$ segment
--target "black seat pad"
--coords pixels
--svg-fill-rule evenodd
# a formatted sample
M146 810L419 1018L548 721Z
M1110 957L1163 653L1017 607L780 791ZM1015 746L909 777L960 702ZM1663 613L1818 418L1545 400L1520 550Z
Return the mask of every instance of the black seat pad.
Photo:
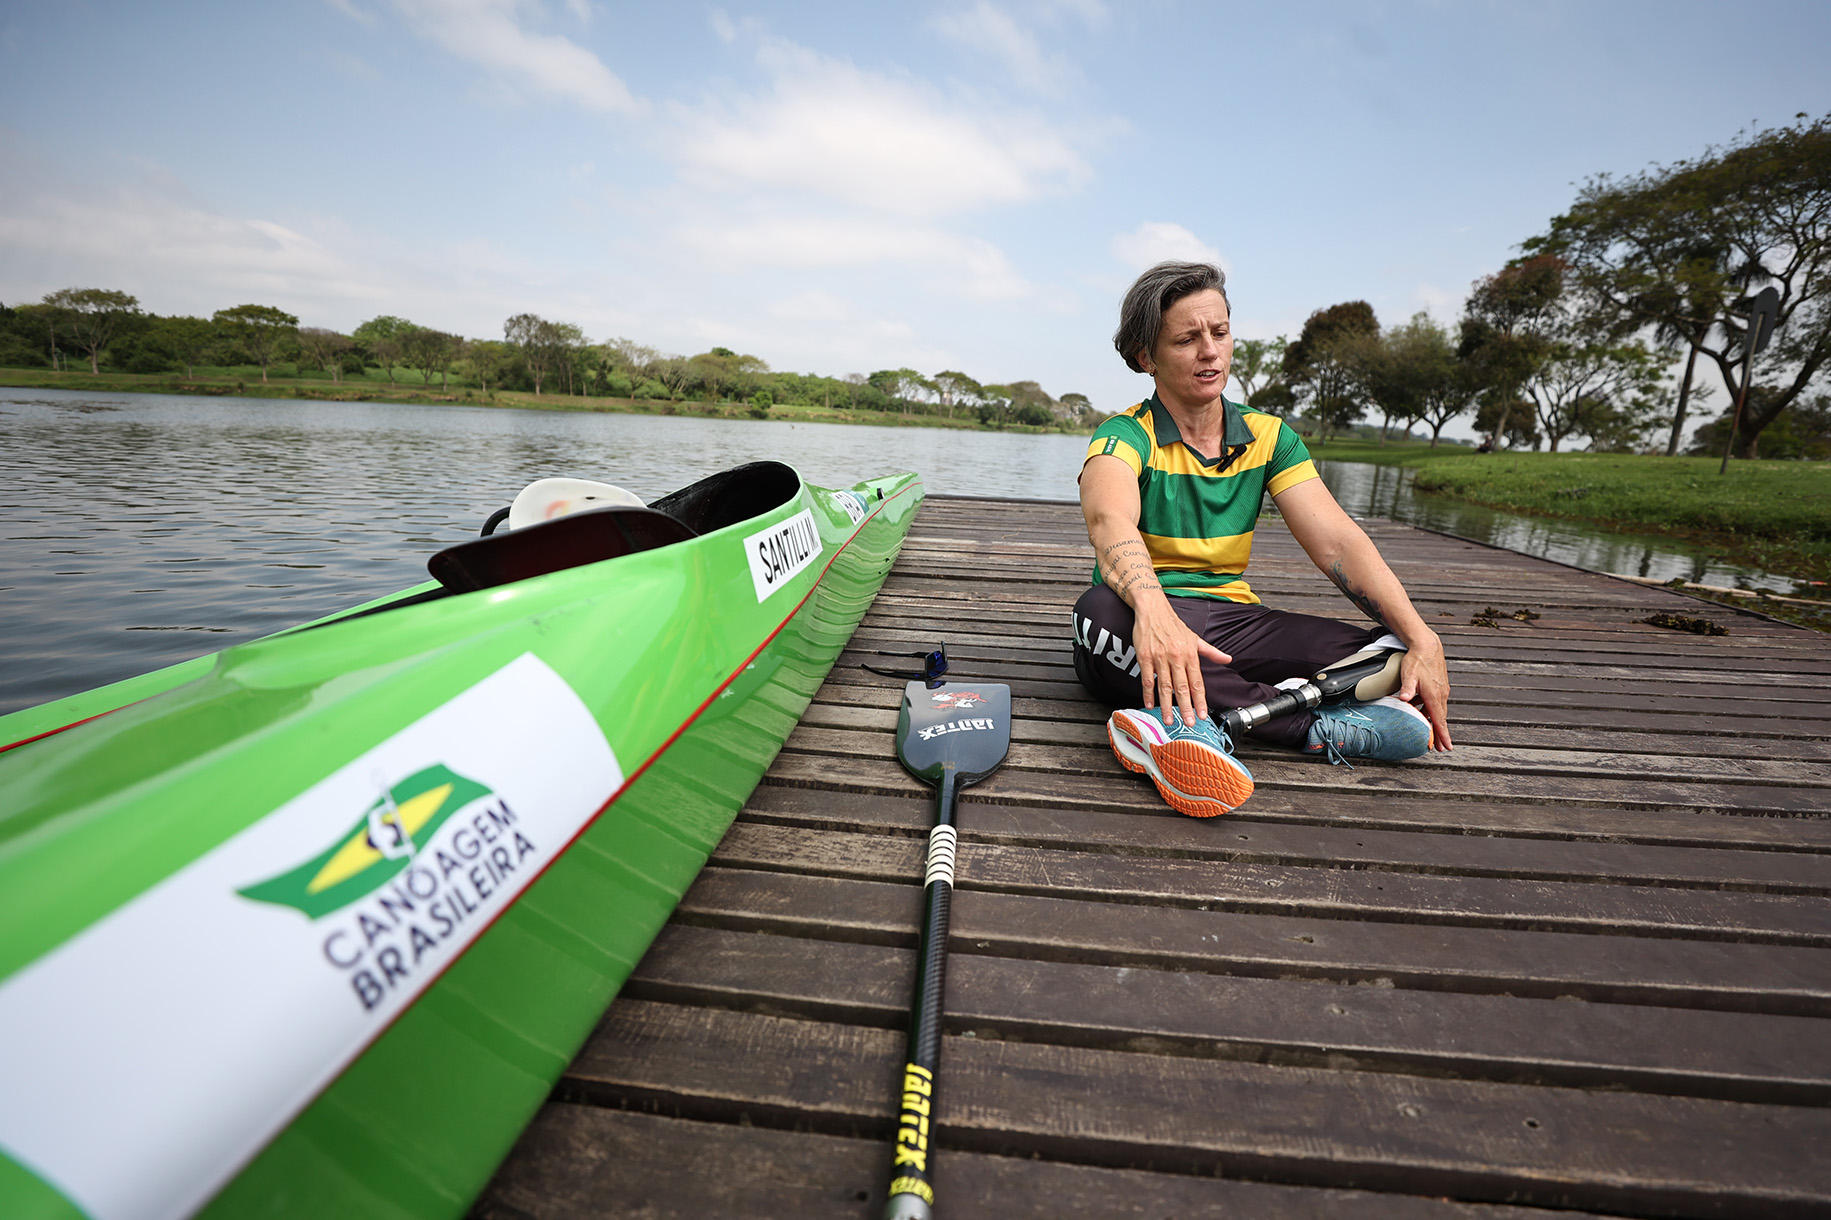
M650 508L615 506L579 512L509 532L482 537L438 552L427 562L430 574L452 593L463 593L496 587L511 582L689 540L697 533L669 514Z

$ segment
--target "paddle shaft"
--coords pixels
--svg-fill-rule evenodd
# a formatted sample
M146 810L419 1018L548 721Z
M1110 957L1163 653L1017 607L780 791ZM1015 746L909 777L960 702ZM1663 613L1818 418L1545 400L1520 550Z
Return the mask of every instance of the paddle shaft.
M930 1220L933 1203L933 1128L941 1047L946 955L957 836L953 818L958 774L950 764L937 782L936 822L930 833L925 860L925 907L917 958L917 974L901 1088L892 1170L885 1220Z

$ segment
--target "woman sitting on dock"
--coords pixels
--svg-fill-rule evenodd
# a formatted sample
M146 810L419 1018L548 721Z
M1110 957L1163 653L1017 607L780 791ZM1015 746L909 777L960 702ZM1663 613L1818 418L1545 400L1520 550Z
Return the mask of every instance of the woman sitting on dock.
M1192 816L1211 816L1235 808L1252 793L1252 779L1209 712L1253 705L1277 694L1277 684L1304 678L1377 642L1406 647L1397 695L1366 702L1345 699L1269 720L1254 735L1335 762L1365 758L1397 761L1452 747L1447 721L1449 685L1442 642L1421 618L1366 533L1335 503L1297 433L1280 419L1224 399L1234 346L1224 273L1208 264L1164 262L1144 273L1125 295L1114 345L1131 369L1154 378L1154 394L1096 429L1080 478L1080 499L1097 561L1092 584L1073 612L1075 672L1089 692L1116 710L1108 723L1109 740L1123 765L1151 777L1170 806ZM1307 555L1378 628L1372 629L1266 607L1243 578L1262 497L1267 491Z

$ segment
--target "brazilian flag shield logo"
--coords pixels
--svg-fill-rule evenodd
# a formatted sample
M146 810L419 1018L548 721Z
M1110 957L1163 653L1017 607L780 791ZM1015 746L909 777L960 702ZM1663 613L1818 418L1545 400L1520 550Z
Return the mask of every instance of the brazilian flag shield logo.
M314 920L364 897L407 868L415 854L453 814L475 801L493 794L490 788L436 763L400 781L374 802L339 839L318 856L286 872L236 892L252 900L294 907Z

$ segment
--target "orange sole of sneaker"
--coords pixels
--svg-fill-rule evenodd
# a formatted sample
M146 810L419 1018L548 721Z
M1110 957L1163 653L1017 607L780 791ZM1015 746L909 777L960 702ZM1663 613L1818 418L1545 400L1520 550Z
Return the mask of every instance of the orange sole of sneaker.
M1109 740L1118 759L1129 770L1150 777L1165 802L1180 813L1197 818L1208 818L1227 813L1243 804L1254 793L1252 778L1216 760L1213 752L1193 742L1152 743L1141 740L1124 717L1115 717L1108 724ZM1121 734L1126 738L1125 746L1152 759L1153 767L1134 760L1118 739Z

